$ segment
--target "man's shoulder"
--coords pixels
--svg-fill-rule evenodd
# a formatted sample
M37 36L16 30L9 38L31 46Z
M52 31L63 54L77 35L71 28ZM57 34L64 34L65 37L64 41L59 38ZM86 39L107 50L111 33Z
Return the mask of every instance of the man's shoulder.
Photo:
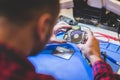
M30 67L33 68L32 64L29 62L26 56L20 55L23 54L14 49L6 46L7 45L0 45L0 65L4 64L5 65L10 64L8 65L12 65L16 66L14 65L24 67L26 68L26 66L28 70Z
M32 68L30 63L29 65L29 60L28 62L26 58L25 60L25 57L18 55L18 54L14 49L6 47L5 45L0 45L0 73L1 75L0 80L6 80L11 79L12 80L13 77L13 80L16 76L16 80L20 79L18 78L22 79L19 77L23 75L24 77L30 73L34 74L35 73L33 67Z
M2 46L2 48L0 45L0 75L1 73L0 78L0 80L14 80L12 79L19 80L42 80L40 79L45 80L54 80L54 78L48 75L40 74L36 74L36 73L33 66L32 65L28 60L26 57L19 55L12 49L7 49L7 48Z

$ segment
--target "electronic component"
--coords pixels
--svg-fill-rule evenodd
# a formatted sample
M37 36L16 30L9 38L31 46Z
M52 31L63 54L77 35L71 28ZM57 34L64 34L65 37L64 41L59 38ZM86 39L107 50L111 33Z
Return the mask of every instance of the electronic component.
M65 33L64 38L66 41L78 44L80 43L84 43L85 36L85 32L81 30L81 27L79 26L73 26L73 28L69 30Z

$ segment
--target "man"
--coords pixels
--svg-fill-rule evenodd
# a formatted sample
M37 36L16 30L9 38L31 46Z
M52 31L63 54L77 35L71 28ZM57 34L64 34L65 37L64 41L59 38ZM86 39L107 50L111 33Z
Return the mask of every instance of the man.
M36 74L34 69L30 62L28 61L26 57L29 55L34 55L34 53L38 53L38 51L42 50L49 39L50 35L51 36L53 25L55 24L59 11L59 0L0 0L0 80L53 80L54 78L50 76L39 74L41 75Z
M55 26L54 30L53 27L54 24L57 18L59 11L59 0L0 0L0 80L54 80L54 78L48 75L42 74L36 74L34 69L32 65L27 59L26 57L30 55L34 55L43 49L45 44L48 42L49 38L53 41L56 41L55 35L54 32L55 33L57 29L61 28L62 27L56 28ZM113 75L113 80L117 78L119 79L119 76L118 76L114 74L113 73L110 67L104 62L102 60L100 56L98 41L96 40L90 31L87 31L88 35L88 39L86 43L82 45L79 44L78 46L83 52L90 60L93 65L93 70L95 71L98 67L98 71L95 72L95 79L97 80L101 80L105 78L103 77L107 77L106 80L110 80L111 75ZM105 71L101 72L101 66L102 68L103 66ZM100 68L97 66L95 65L99 65L100 67ZM108 71L107 67L108 67L110 71ZM63 42L65 41L61 41L59 42ZM52 33L52 28L53 30L53 32ZM50 37L51 35L51 39Z

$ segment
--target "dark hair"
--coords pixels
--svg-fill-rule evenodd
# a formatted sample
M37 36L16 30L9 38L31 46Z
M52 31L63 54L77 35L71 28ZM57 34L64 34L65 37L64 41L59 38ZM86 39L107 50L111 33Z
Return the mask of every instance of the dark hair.
M59 0L0 0L0 16L2 16L6 17L9 21L19 24L24 24L30 21L31 20L32 20L39 17L42 13L47 12L49 12L53 17L54 20L58 14L59 10Z

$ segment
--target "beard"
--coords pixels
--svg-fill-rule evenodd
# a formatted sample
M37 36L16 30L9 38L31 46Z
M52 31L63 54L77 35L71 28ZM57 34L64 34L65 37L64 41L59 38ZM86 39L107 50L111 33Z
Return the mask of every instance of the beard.
M36 41L32 50L31 51L29 56L34 56L40 53L44 48L46 44L45 41L43 44L43 41L39 41L41 40L37 41Z
M34 38L34 44L29 56L34 56L38 54L43 50L44 50L45 46L47 43L51 35L51 31L49 30L45 36L46 36L45 40L44 41L39 37L37 27L35 27L34 32L34 36L33 34Z

